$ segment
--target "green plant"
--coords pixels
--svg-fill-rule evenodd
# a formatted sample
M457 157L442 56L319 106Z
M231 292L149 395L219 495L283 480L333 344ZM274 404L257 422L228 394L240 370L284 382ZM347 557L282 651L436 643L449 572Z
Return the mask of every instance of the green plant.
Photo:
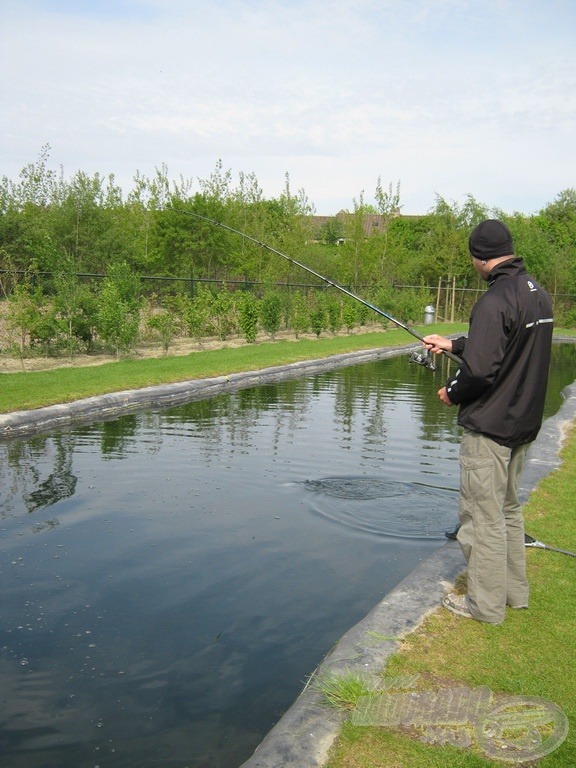
M238 302L239 310L239 324L246 341L252 343L256 340L258 329L258 323L260 315L260 302L251 292L244 292L240 297Z
M345 301L342 312L342 320L348 332L350 333L354 327L356 323L358 314L356 310L356 305L351 302L353 301Z
M326 328L326 314L324 309L322 306L318 306L318 307L312 310L310 314L310 325L314 333L315 333L318 338Z
M342 303L337 299L333 297L329 297L326 301L326 310L328 321L328 326L331 332L335 334L339 331L342 326Z
M117 358L131 349L135 344L139 331L139 313L135 307L123 299L120 287L112 280L107 280L103 286L98 299L97 329L101 338L114 349Z
M148 327L157 332L160 337L162 345L163 353L167 354L171 343L177 334L180 327L177 317L171 312L164 309L159 312L148 319Z
M319 691L327 705L338 709L353 710L360 697L375 693L375 683L364 675L347 670L339 674L320 674L313 682L314 688Z
M41 289L27 282L17 285L8 300L8 309L6 317L6 324L9 331L16 332L18 337L17 345L22 360L27 342L33 335L35 328L41 320L41 307L44 301Z
M292 329L296 338L298 338L301 333L307 332L309 325L309 315L305 298L299 290L292 295L289 309L288 322Z
M211 295L207 290L202 290L197 293L194 298L182 303L182 307L183 315L190 337L195 338L200 344L203 336L208 332L209 327L210 309L212 301Z
M233 297L224 287L212 298L210 310L210 320L214 327L220 340L225 340L236 328L235 306Z
M260 315L263 329L273 340L280 327L283 308L283 303L279 292L269 292L262 298Z

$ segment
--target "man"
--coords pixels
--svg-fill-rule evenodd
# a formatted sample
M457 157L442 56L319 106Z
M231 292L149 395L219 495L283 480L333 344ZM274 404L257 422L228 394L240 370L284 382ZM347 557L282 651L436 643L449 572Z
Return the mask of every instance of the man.
M458 423L464 429L460 450L460 527L456 535L468 564L468 595L448 594L442 605L459 616L496 624L504 620L506 607L527 608L529 597L525 557L524 522L517 490L528 444L536 438L542 422L549 367L553 324L552 307L549 296L526 271L522 259L515 256L512 235L502 222L493 219L481 222L470 234L469 248L474 266L489 287L472 309L468 336L453 341L435 334L424 337L424 346L436 354L448 349L462 358L462 364L437 395L447 405L459 405Z

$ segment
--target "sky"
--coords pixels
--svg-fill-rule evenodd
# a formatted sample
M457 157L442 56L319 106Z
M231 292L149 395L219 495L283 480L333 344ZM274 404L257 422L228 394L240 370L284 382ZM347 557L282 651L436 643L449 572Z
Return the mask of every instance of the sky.
M170 180L192 179L194 193L221 166L236 187L242 175L255 178L267 199L281 195L288 179L292 195L302 189L318 215L332 215L361 201L373 204L378 179L385 190L399 186L402 214L421 214L433 209L439 197L459 206L470 196L492 209L533 214L554 200L560 192L576 185L576 3L570 0L167 0L0 0L0 175L13 179L49 145L49 166L71 179L77 171L114 177L125 193L132 189L136 173L150 178L165 165Z

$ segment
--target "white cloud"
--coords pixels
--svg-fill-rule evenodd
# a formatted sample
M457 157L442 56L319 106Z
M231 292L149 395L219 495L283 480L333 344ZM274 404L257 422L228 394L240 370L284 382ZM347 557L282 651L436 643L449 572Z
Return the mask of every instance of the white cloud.
M13 177L49 142L52 161L71 176L76 170L114 174L127 191L136 170L149 174L165 162L172 176L207 177L219 159L235 173L255 173L268 196L279 194L288 171L294 188L303 187L320 212L331 213L348 206L364 189L369 200L379 175L384 182L400 180L405 212L425 211L434 204L436 192L454 201L469 193L488 205L532 213L574 182L572 145L576 119L575 54L572 39L576 10L570 0L527 0L521 4L496 0L387 0L262 0L89 2L5 0L0 11L3 81L2 94L0 173Z

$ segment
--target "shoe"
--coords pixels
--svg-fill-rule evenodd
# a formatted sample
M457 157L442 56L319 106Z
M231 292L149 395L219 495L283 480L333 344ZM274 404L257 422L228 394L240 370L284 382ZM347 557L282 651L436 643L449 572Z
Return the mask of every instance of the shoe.
M460 617L473 619L475 618L471 613L468 607L467 596L465 595L458 595L454 593L450 593L443 598L442 603L445 608Z
M457 535L461 525L457 525L455 529L452 531L446 531L445 534L446 538L450 540L455 540L457 539Z
M527 604L521 605L512 605L508 604L508 607L515 610L522 609L528 609L528 605Z

